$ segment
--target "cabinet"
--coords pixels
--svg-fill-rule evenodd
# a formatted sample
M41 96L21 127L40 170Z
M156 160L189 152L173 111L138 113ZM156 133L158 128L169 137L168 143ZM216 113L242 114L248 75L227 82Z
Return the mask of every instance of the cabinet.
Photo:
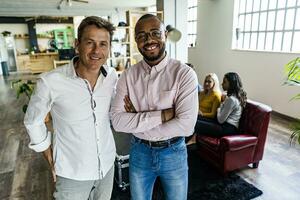
M68 49L73 48L74 40L74 32L72 28L68 28L66 29L57 29L53 30L54 35L54 39L56 43L57 48L60 49Z
M140 11L134 11L130 10L126 12L126 22L128 26L120 26L116 27L116 30L113 37L111 50L110 57L108 60L108 66L115 67L118 71L122 71L126 68L131 66L143 59L139 52L135 40L135 35L134 31L135 25L138 19L143 15L148 13L156 15L163 21L163 11L154 12Z
M129 39L130 30L130 26L119 26L114 28L116 28L116 29L113 36L111 49L110 56L108 59L108 62L109 66L114 67L118 70L116 71L122 71L126 68L130 66L132 61L131 62L130 49L131 43Z

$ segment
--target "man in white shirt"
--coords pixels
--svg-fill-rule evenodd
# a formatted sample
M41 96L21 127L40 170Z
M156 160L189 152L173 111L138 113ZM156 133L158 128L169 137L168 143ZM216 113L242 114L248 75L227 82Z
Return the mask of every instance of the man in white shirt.
M112 192L114 169L115 149L115 145L110 125L109 114L110 103L115 91L115 87L117 80L117 75L114 69L104 65L109 55L114 28L112 24L101 18L93 16L84 19L81 23L78 29L78 38L76 41L76 50L80 56L74 57L70 63L47 73L42 74L37 84L35 91L31 98L24 120L25 125L31 140L29 146L33 150L43 153L49 164L53 175L53 179L56 184L54 195L55 199L62 200L84 200L88 199L109 200ZM47 132L44 119L48 112L51 113L54 131L53 136L53 144L51 141L51 133Z

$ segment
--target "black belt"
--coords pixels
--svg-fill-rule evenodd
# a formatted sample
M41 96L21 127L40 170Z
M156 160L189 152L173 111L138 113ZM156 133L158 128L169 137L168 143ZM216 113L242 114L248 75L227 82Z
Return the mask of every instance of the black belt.
M179 141L182 137L175 137L167 140L157 141L151 141L140 139L136 139L141 143L145 144L151 147L168 147L170 145L175 143Z

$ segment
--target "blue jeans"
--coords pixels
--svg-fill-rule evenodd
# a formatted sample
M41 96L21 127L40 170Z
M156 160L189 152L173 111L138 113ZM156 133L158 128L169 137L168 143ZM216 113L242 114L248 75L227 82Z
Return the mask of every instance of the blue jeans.
M131 196L132 200L151 200L154 183L157 177L160 177L166 200L187 200L188 179L188 175L187 152L184 138L182 138L174 144L171 144L167 147L151 147L146 144L141 143L139 139L133 137L131 144L129 165L130 185Z

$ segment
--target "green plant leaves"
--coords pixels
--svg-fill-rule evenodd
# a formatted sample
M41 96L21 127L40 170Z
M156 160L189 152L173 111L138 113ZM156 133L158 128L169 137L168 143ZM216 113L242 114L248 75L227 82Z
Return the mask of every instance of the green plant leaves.
M285 66L285 72L287 76L287 78L284 84L295 86L300 86L300 59L298 56L297 58L291 61L287 64ZM297 120L296 122L292 124L292 128L291 126L292 133L290 137L290 143L291 143L297 138L298 143L300 144L300 120ZM300 94L298 94L291 99L292 100L300 100Z
M25 94L29 101L32 94L34 90L35 83L33 81L29 80L28 80L25 82L21 80L17 80L17 81L12 82L11 86L16 90L16 98L19 99L22 94ZM28 105L29 104L24 104L22 108L22 111L25 113L27 109Z
M292 143L296 138L298 142L300 145L300 136L299 138L300 134L300 120L297 120L297 121L291 124L291 129L292 133L290 137L290 143Z
M285 66L285 72L287 76L287 81L286 79L285 84L292 85L300 86L300 59L298 56L297 58L291 61L287 64Z

